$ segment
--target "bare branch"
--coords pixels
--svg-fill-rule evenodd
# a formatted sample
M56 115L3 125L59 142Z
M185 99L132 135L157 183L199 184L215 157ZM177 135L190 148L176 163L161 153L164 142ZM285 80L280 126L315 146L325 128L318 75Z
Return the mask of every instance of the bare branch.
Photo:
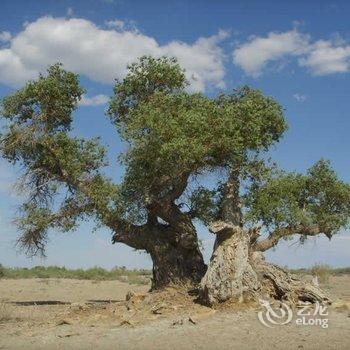
M139 249L148 250L148 244L150 241L151 235L150 235L146 225L141 226L133 225L121 220L119 220L114 222L113 226L114 228L114 234L112 238L112 244L119 243L123 243L135 249Z
M323 233L329 238L331 238L331 232L325 228L321 227L318 225L314 225L308 226L299 224L277 229L273 232L265 239L256 242L253 247L255 251L265 251L277 245L280 239L284 237L291 236L295 234L306 236L316 236Z

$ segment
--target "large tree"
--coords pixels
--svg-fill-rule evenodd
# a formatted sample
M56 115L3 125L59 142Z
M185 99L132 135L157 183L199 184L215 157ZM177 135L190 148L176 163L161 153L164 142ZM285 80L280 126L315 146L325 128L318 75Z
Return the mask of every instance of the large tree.
M269 147L279 141L287 127L282 108L275 100L247 87L213 98L197 93L190 93L184 72L175 59L143 57L138 62L130 65L124 79L116 82L109 105L108 114L120 137L129 146L119 159L126 173L118 185L104 175L103 169L107 163L106 152L97 139L89 140L72 137L70 133L73 113L84 91L80 86L76 75L66 71L58 64L49 68L47 73L3 100L1 115L6 121L0 149L3 157L14 164L19 163L24 171L20 182L27 195L17 222L20 232L19 243L32 254L43 252L49 229L56 228L66 231L74 229L82 218L92 218L112 231L112 241L148 252L153 260L153 288L160 288L172 283L199 283L201 299L210 304L234 297L239 299L257 296L267 292L274 297L309 300L319 300L325 297L319 289L295 281L283 270L264 261L260 253L273 247L281 240L299 234L303 242L307 237L323 234L330 238L348 223L350 212L350 186L339 180L327 162L322 160L309 169L307 174L286 173L279 170L266 159ZM212 259L208 268L204 263L194 222L200 220L217 236Z

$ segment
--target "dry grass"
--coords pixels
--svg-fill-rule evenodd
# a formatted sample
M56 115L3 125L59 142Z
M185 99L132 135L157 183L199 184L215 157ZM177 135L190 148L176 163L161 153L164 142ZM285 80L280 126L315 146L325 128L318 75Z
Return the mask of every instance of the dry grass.
M331 273L332 270L331 267L325 264L316 264L310 270L312 275L318 277L320 282L323 283L328 283Z
M0 323L3 322L9 321L12 317L12 311L10 306L6 303L2 301L0 301Z

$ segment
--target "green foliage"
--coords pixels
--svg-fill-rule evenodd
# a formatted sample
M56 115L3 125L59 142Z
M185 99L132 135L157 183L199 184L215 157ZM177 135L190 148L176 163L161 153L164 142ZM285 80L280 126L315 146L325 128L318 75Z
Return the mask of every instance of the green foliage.
M214 190L210 190L201 186L192 192L189 199L190 205L190 211L192 215L196 218L200 220L207 225L218 217L218 213L219 207L218 203L220 199L218 195L218 191Z
M1 263L0 265L0 278L2 278L3 277L5 273L5 269L2 265Z
M84 91L79 85L77 75L63 70L60 64L55 64L48 69L47 76L40 75L39 80L29 82L25 87L14 94L4 98L3 105L2 115L11 121L15 125L20 125L33 126L36 130L45 129L46 132L51 132L59 130L66 130L70 128L71 120L71 113L75 110L80 99Z
M76 108L84 90L79 86L77 75L64 71L60 64L56 64L48 69L46 76L42 75L35 81L31 81L23 88L3 100L2 107L2 115L6 121L5 131L0 137L0 151L3 157L14 164L19 163L24 171L18 186L27 198L21 208L21 215L16 221L21 234L19 244L27 249L28 253L33 254L43 251L47 238L48 229L56 227L63 231L74 229L80 220L86 215L93 216L100 220L108 220L111 215L111 211L116 210L113 202L117 196L117 187L100 174L100 169L106 165L105 150L99 143L98 139L87 140L71 137L68 133L71 127L72 113Z
M200 173L218 167L225 167L246 157L247 153L267 150L270 145L277 142L287 127L281 106L271 98L265 96L259 91L246 87L239 89L228 95L222 95L214 100L200 94L190 94L184 90L185 86L174 82L182 81L182 72L173 61L162 61L162 69L158 70L157 79L163 82L167 81L166 87L148 89L157 85L149 82L139 85L140 75L149 77L148 72L154 78L155 61L146 59L132 66L126 78L115 86L116 97L111 101L109 111L111 117L118 121L116 125L121 136L130 146L128 151L120 158L127 168L125 180L128 188L132 188L140 195L164 196L178 186L178 180L190 175ZM120 98L127 96L126 101L136 100L130 97L130 81L132 81L132 95L140 97L128 107L127 112L119 112ZM147 86L146 93L144 84Z
M246 204L249 210L246 219L255 222L262 221L268 228L292 227L300 224L309 227L317 225L324 234L330 236L338 232L340 228L347 226L349 222L350 210L350 186L337 178L336 174L331 168L328 162L321 160L308 170L307 174L288 173L278 172L269 177L259 186L253 187L246 197Z
M321 161L310 168L307 174L287 173L279 171L265 161L265 155L271 146L280 140L287 127L282 108L273 98L265 96L261 91L244 87L213 99L198 93L189 93L184 72L174 58L154 58L145 56L129 66L125 78L115 84L114 95L109 104L108 114L128 148L119 158L126 171L122 183L115 184L103 174L103 168L107 165L106 152L99 139L86 140L69 135L73 114L84 91L80 86L77 75L65 71L59 63L49 68L46 75L40 75L38 80L29 82L26 86L3 100L1 113L5 123L5 131L0 137L0 151L3 157L14 164L19 164L24 171L20 184L27 194L17 224L21 234L19 243L31 253L43 252L49 230L55 228L65 232L74 229L81 220L93 217L99 225L105 225L115 232L120 231L130 238L130 228L149 230L150 223L160 223L157 217L163 219L163 225L169 224L159 211L165 206L180 213L190 208L186 213L193 219L200 219L206 224L217 219L227 211L226 180L218 179L217 174L235 172L238 191L232 205L244 213L246 224L263 223L269 230L300 225L310 226L317 225L329 237L347 225L350 212L350 187L338 178L327 162ZM201 184L193 186L184 204L180 202L189 183L203 174L215 175L219 186L211 191Z
M175 58L166 58L168 57L155 58L148 56L144 56L139 59L139 62L128 65L127 70L127 74L122 82L117 80L114 89L115 96L111 99L108 111L109 117L117 124L123 124L131 117L130 112L142 102L147 101L154 93L161 92L168 94L181 90L188 85L183 71Z

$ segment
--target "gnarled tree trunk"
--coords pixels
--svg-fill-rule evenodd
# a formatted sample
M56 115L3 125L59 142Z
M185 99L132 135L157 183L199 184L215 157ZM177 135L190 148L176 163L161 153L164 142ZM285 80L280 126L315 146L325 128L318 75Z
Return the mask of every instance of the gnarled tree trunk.
M144 250L150 254L153 262L153 266L152 289L160 289L172 284L179 284L194 285L199 283L206 271L206 265L198 245L198 240L195 228L191 222L183 221L179 221L176 227L156 222L152 222L140 227L123 227L123 230L117 230L113 236L113 243L123 243L133 248L140 250Z
M152 238L147 250L151 255L153 262L153 268L152 289L159 289L171 284L189 284L191 285L198 284L206 272L206 266L204 262L202 254L199 248L196 230L191 221L186 217L182 215L174 226L166 225L156 224L153 231Z
M287 300L294 303L298 301L323 302L330 302L328 296L319 288L309 283L303 282L291 276L288 272L277 266L266 262L261 252L254 251L254 247L251 243L254 230L250 231L246 231L240 227L223 222L216 222L211 227L211 231L216 234L216 240L212 257L206 273L200 284L200 297L203 302L209 305L213 305L231 299L239 301L247 300L256 300L259 298L273 298L281 300Z
M199 282L205 273L206 269L201 252L194 247L190 249L186 249L180 245L174 245L169 242L164 241L162 244L155 244L149 252L153 262L153 266L152 289L159 289L171 284L188 284L193 285L199 283Z
M207 271L200 284L201 299L207 304L211 305L220 302L233 298L237 300L242 301L244 297L244 292L249 289L253 292L259 289L260 285L256 274L250 265L249 258L249 250L248 237L240 227L226 224L222 222L218 222L211 226L211 231L217 235L211 260Z

